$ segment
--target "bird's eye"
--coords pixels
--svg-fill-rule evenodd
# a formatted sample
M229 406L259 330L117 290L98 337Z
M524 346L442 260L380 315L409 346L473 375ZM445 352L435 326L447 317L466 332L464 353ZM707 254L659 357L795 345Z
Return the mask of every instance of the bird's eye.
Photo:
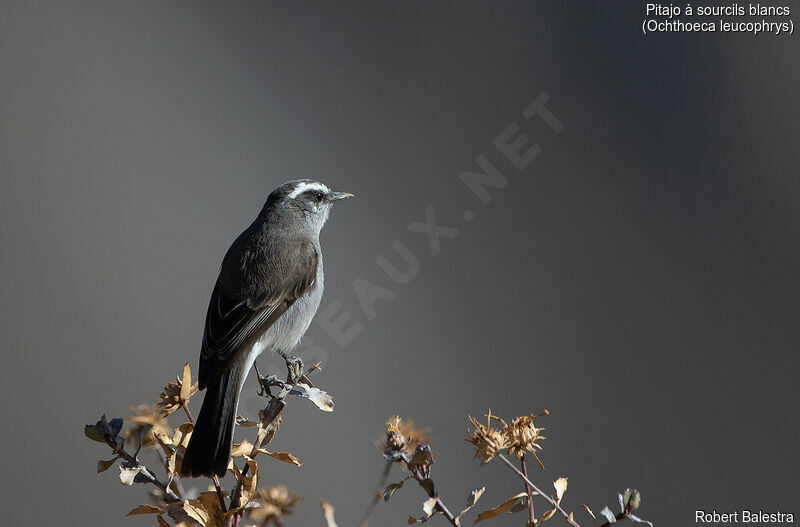
M321 191L316 191L315 193L314 191L313 197L316 202L322 202L324 195Z

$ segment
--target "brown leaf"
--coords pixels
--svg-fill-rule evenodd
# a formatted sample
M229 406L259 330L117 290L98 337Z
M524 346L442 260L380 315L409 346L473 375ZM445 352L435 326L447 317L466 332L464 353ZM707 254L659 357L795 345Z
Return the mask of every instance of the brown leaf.
M165 521L162 516L158 515L157 518L159 527L170 527L168 523L168 522Z
M254 445L245 439L240 443L233 443L230 456L234 458L242 456L250 456L253 450Z
M270 407L259 411L259 417L257 437L257 444L262 447L271 442L275 434L279 430L282 420L282 416L273 417L274 413L272 412L266 412Z
M278 460L291 464L295 466L302 466L302 464L297 457L290 453L286 452L271 452L265 449L257 449L257 452L262 453L271 457Z
M184 367L183 372L181 383L180 394L180 401L185 404L188 401L192 394L192 379L189 362L187 362Z
M462 510L455 518L458 519L471 509L475 504L484 492L486 487L482 487L479 489L474 489L471 493L467 500L467 507Z
M257 464L255 460L245 455L244 457L249 468L250 472L250 476L244 476L235 463L232 464L232 473L241 484L241 491L238 503L232 506L225 515L229 516L244 509L251 500L257 489L258 477Z
M560 477L562 478L557 479L553 484L556 491L556 503L560 504L564 494L566 492L568 484L568 478Z
M198 522L205 527L212 527L213 525L212 515L205 509L202 503L197 500L189 500L183 503L183 508L187 515Z
M180 472L182 460L193 431L193 425L188 422L180 425L175 431L172 438L162 437L158 438L166 455L165 460L165 467L168 478L168 485L171 483L175 475Z
M327 527L338 527L336 523L334 515L335 509L330 503L322 501L321 506L326 523Z
M551 508L544 513L538 518L537 523L538 524L549 519L550 518L556 513L556 509L555 508Z
M527 497L526 492L523 492L511 497L501 504L494 508L483 511L479 514L474 523L477 523L500 515L507 511L519 500Z
M438 499L437 497L431 497L423 503L423 507L422 505L424 515L419 518L415 518L411 516L408 519L408 523L409 525L417 523L421 523L425 522L438 512L436 510L436 506Z
M140 505L128 512L127 516L135 515L150 514L162 514L168 511L167 509L151 505L145 505Z

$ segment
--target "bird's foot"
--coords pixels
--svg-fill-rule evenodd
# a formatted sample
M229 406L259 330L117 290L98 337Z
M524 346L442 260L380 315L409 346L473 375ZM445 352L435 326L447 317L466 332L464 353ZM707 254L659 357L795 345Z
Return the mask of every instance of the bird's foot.
M284 358L286 362L288 373L287 382L293 385L298 383L304 375L304 368L303 361L299 357L286 355Z
M271 397L272 394L269 387L276 386L277 376L273 375L262 376L258 375L258 380L260 387L257 393L260 396Z

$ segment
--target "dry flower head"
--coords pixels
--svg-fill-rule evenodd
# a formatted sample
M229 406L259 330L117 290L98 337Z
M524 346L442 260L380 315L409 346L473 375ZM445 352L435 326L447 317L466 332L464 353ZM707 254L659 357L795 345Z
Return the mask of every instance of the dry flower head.
M506 437L509 454L517 457L522 458L526 452L530 452L542 468L544 468L535 451L543 449L537 442L546 438L540 434L544 428L535 427L534 418L549 414L545 409L545 412L539 415L531 414L514 418L511 423L505 426L503 432Z
M142 442L142 446L147 449L151 449L157 446L157 434L172 435L172 430L167 422L153 405L140 405L130 407L132 414L126 419L134 425L124 430L123 435L129 444L134 444L142 432L148 427L150 427L144 436Z
M402 451L410 455L414 452L419 445L432 442L432 439L428 437L426 429L415 426L413 420L409 419L403 419L396 414L386 422L386 434L384 439L378 446L384 451Z
M249 518L264 526L274 523L276 525L281 525L281 518L286 515L292 514L292 509L302 498L291 493L285 485L277 486L259 489L253 497L252 502L258 506L247 509Z
M161 393L159 402L157 403L160 408L162 415L166 417L187 404L192 395L196 393L198 389L198 383L191 384L192 378L190 368L188 363L186 363L181 377L177 377L176 380L166 385Z
M475 430L465 439L476 447L475 457L481 459L481 464L485 464L489 462L504 449L508 448L507 439L503 431L492 427L492 420L494 417L489 409L487 416L487 423L485 426L472 416L468 416ZM505 425L505 421L499 421Z

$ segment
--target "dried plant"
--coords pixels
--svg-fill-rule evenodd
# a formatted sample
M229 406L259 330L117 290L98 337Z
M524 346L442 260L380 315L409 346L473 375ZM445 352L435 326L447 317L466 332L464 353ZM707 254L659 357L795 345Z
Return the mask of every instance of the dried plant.
M140 405L132 408L132 415L127 418L127 426L120 417L108 421L104 415L94 424L84 426L86 437L111 447L113 458L97 462L97 472L104 472L119 462L120 482L131 487L134 483L153 484L156 490L151 496L151 504L140 505L131 510L128 515L155 515L158 526L238 527L244 518L256 526L283 525L284 517L290 515L301 498L282 486L259 488L258 465L256 458L259 454L297 466L302 465L296 456L288 452L272 452L267 447L279 429L287 397L292 396L308 399L323 411L333 411L333 400L327 393L313 386L307 377L320 368L318 363L305 372L296 384L281 381L273 377L263 378L259 375L263 394L268 400L257 421L237 419L238 426L256 428L254 443L244 440L233 445L228 468L234 479L233 489L224 491L218 477L213 477L204 492L186 491L180 472L182 459L194 428L195 420L189 408L190 400L197 390L197 383L193 384L189 364L185 365L181 376L165 386L156 405ZM159 477L154 470L143 463L140 456L154 452L165 477ZM169 425L168 418L182 409L187 421L173 428ZM278 388L276 395L271 393L270 388ZM236 459L243 458L240 465Z
M307 399L324 411L333 411L333 401L328 394L311 383L309 376L320 368L318 362L293 384L257 373L267 403L255 421L237 418L239 427L256 429L253 442L246 439L233 445L228 468L234 479L231 491L225 491L216 475L205 485L206 491L186 490L180 472L181 462L196 422L188 406L196 390L188 363L178 378L164 387L157 404L134 406L126 424L119 418L108 420L103 416L94 424L85 426L84 432L88 438L106 445L113 451L111 459L98 461L97 472L104 472L118 462L120 482L129 486L138 483L151 485L150 504L136 506L127 515L153 515L159 527L239 527L243 520L248 522L247 527L281 526L302 498L281 484L260 487L257 456L267 457L299 467L301 462L292 453L271 451L268 447L281 426L282 413L290 396ZM526 458L532 457L542 471L545 467L539 457L545 438L536 420L548 415L547 411L515 417L509 422L488 410L485 421L468 416L471 427L465 440L475 447L475 456L483 466L498 460L520 479L523 490L496 506L478 513L473 523L527 510L524 527L537 527L557 515L573 527L580 527L573 512L567 512L562 503L568 487L568 479L562 476L553 482L553 492L546 492L531 480ZM427 496L422 505L422 515L408 516L408 524L423 523L438 515L457 527L485 492L485 487L474 488L467 497L466 506L456 514L444 503L432 478L435 461L428 430L417 426L409 419L393 416L388 421L377 445L385 461L378 488L359 526L367 527L380 500L387 501L408 482L413 480ZM619 513L605 506L597 517L587 505L580 505L597 526L598 518L606 520L601 527L623 520L653 525L634 514L641 504L641 494L633 488L618 493ZM337 527L332 504L321 502L323 515L328 527ZM146 454L155 455L162 477L139 459ZM386 484L394 466L400 466L404 475L398 482ZM167 420L182 410L187 421L173 428ZM545 509L537 516L533 500L535 496L547 503Z
M530 480L525 459L528 454L532 456L543 471L544 466L536 453L542 450L541 442L546 438L540 433L545 429L536 425L536 419L548 415L548 411L516 417L510 423L488 411L485 424L469 415L472 428L465 440L475 446L475 456L483 466L498 458L522 480L524 490L506 500L497 506L480 512L473 522L477 523L506 514L512 514L528 510L525 527L536 527L558 514L572 527L579 527L572 512L566 512L561 504L568 486L567 478L562 477L553 482L554 492L549 495ZM409 516L408 524L424 522L440 514L453 526L460 526L463 516L472 509L485 490L485 486L477 488L468 495L466 507L455 516L451 513L440 497L431 478L431 470L434 460L428 443L428 438L411 424L396 416L387 421L385 437L381 443L384 457L387 461L381 480L381 487L385 485L393 464L398 464L409 474L397 482L386 485L381 494L386 502L411 479L415 480L428 496L422 506L424 515L420 517ZM615 514L606 506L600 513L607 520L601 527L626 519L653 526L633 513L641 504L641 494L632 488L618 494L621 512ZM540 497L550 505L540 516L536 516L533 500L534 495ZM373 500L359 527L367 527L378 500ZM588 506L582 505L585 512L597 523L597 518ZM516 457L521 465L518 469L506 456Z

